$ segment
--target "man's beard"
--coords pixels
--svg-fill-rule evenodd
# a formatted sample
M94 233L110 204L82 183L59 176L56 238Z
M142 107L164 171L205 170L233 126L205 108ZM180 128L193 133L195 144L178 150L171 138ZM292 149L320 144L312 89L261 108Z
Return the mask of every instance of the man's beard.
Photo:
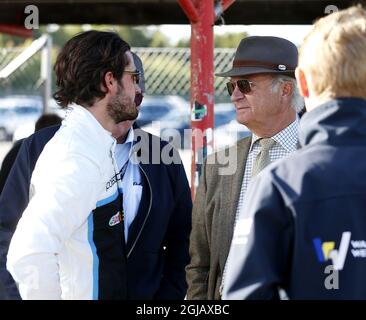
M118 89L116 96L112 97L107 105L107 111L109 115L114 121L116 124L128 120L135 120L137 117L139 112L135 104L134 100L123 94L121 86L119 84Z

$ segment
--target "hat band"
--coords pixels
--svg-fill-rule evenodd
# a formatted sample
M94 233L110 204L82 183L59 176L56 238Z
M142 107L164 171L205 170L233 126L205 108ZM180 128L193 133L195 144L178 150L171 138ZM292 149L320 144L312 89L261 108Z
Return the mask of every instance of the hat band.
M234 60L233 65L233 67L260 67L269 68L275 70L283 71L287 71L287 66L282 64L276 64L268 62L259 61L253 60Z

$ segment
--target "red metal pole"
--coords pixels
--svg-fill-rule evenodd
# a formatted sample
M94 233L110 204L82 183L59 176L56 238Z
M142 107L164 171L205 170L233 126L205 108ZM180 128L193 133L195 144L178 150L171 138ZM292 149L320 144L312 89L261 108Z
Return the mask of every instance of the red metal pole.
M236 1L234 0L221 0L222 11L224 11Z
M194 198L196 187L198 186L201 169L203 162L207 155L212 152L213 144L213 124L214 90L213 59L214 45L213 36L214 14L214 0L201 0L196 2L199 19L196 23L191 23L191 115L192 137L192 152L191 175L191 188L192 198Z
M198 186L200 173L203 162L207 155L213 151L213 134L214 112L214 45L213 28L215 16L214 0L178 0L178 2L190 20L191 24L191 116L192 138L191 184L191 188L192 198L194 198L196 187ZM232 4L236 0L221 0L221 7L218 13L220 14Z
M186 15L190 21L191 22L197 22L199 19L197 10L192 1L193 0L178 0L179 5L181 6Z

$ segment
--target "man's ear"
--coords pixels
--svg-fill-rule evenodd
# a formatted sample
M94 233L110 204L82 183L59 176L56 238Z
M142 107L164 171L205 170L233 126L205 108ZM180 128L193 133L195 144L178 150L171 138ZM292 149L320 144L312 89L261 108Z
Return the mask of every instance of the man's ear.
M293 89L294 91L292 83L288 81L285 81L282 85L282 96L285 97L291 97L292 95Z
M113 75L111 71L109 71L105 74L104 79L104 81L103 86L107 93L114 91L114 87L116 82L116 80Z
M308 82L306 78L305 72L299 67L297 67L295 71L295 74L300 94L305 98L309 98L309 93Z

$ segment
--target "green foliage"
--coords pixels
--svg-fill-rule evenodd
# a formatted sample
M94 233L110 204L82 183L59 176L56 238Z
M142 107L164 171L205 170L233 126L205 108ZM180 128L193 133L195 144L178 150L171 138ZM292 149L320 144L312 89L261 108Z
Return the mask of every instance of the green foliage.
M153 32L149 32L146 27L133 27L125 26L103 25L62 25L55 31L51 33L54 46L58 48L62 47L70 38L76 34L89 29L107 31L114 31L116 32L133 47L169 47L171 46L168 38L159 30ZM236 48L242 38L246 37L247 33L226 33L222 35L215 35L214 40L214 46L217 48ZM11 47L24 46L28 41L23 38L4 34L0 34L0 48L7 48ZM39 38L42 34L47 33L47 26L42 25L38 30L34 30L33 35L34 39ZM176 47L190 47L190 39L183 39L177 43Z
M147 89L156 94L165 94L167 90L172 94L179 94L189 96L190 82L189 80L190 74L189 52L184 51L177 49L165 49L160 57L153 54L145 54L142 58L144 62L147 79ZM171 47L169 40L159 29L152 31L144 27L110 26L112 25L62 25L58 29L56 25L50 33L53 39L52 66L56 59L57 54L62 46L72 37L76 34L90 29L108 31L115 31L134 48L143 47ZM30 92L35 91L41 92L40 73L40 61L41 53L38 53L26 63L9 78L6 83L0 84L0 91L8 90L19 91L25 90ZM35 39L51 30L45 26L41 26L39 30L34 31L32 40L8 35L0 34L0 48L18 46L27 46ZM247 35L243 33L222 34L215 36L215 48L236 48L242 38ZM175 47L179 47L190 48L190 39L186 40L180 40ZM4 61L4 66L8 63L6 58L13 59L18 53L13 53L14 57L8 57L10 50L8 50L7 56L0 56ZM55 75L52 71L52 93L55 89Z
M152 36L149 47L169 47L169 40L163 33L158 30L159 31L155 31Z
M151 40L141 28L137 28L121 26L105 25L64 25L59 28L56 32L51 33L53 39L53 43L56 47L60 48L72 37L78 33L88 30L113 31L117 33L126 41L132 46L139 46L144 47L149 45ZM43 26L35 32L35 38L46 32L46 28L47 27Z
M52 35L53 45L58 48L63 46L72 36L82 31L82 30L81 26L77 25L64 25L66 26L61 26L57 31L50 33ZM40 26L40 29L34 31L34 39L35 39L39 38L42 34L48 33L47 32L46 26Z
M239 44L242 39L248 36L246 33L226 33L222 35L215 35L214 39L215 47L218 48L237 48Z
M14 47L23 46L26 40L25 39L21 37L17 37L5 34L0 33L0 48L10 48Z
M121 26L115 26L112 28L109 26L105 26L104 30L114 31L118 33L125 41L129 43L131 47L145 47L149 46L150 38L147 34L142 28L131 27ZM94 25L93 28L94 30Z
M190 39L181 39L181 41L180 39L176 45L176 47L181 48L189 48L190 46Z
M244 33L224 33L226 34L219 35L215 35L214 38L214 47L217 48L237 48L239 44L242 39L248 36L248 34ZM190 39L183 39L178 42L176 46L179 47L185 48L190 47Z

